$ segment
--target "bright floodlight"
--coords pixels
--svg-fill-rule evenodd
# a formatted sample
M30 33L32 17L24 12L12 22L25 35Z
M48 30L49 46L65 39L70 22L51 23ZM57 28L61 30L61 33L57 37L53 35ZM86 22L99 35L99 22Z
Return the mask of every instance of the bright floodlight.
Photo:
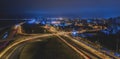
M72 34L75 35L78 33L75 31L73 31Z

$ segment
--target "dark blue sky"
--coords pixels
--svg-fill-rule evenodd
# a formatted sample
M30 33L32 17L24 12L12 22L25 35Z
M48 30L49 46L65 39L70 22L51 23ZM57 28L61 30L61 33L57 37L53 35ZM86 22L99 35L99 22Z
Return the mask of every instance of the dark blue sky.
M24 13L29 14L36 14L42 16L58 15L76 16L80 16L85 18L96 17L105 17L103 18L113 17L120 16L120 0L0 0L0 13L3 14L20 14Z

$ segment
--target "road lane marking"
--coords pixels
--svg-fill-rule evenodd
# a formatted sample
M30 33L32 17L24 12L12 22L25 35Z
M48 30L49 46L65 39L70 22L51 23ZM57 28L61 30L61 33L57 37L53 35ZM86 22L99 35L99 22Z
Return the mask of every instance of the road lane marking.
M70 47L79 54L81 55L79 56L82 56L86 59L91 59L88 57L80 51L70 44L61 37L57 35L55 35L59 38Z
M43 35L37 36L34 37L25 39L17 42L9 46L4 50L0 53L0 58L2 58L2 57L6 52L7 54L7 51L11 49L13 47L25 41L26 41L38 38L43 37L52 36L54 34L47 34Z
M112 59L108 56L107 56L104 54L96 50L95 50L92 48L84 44L83 43L76 40L67 35L64 35L73 41L74 42L81 46L90 51L94 54L98 56L103 59Z

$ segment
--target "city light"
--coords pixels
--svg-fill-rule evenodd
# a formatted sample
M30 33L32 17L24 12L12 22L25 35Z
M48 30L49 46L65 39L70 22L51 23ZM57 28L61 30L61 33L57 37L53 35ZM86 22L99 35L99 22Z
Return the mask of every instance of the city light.
M41 24L45 25L47 23L44 21L42 21Z
M76 32L72 32L73 35L76 35L78 33Z
M47 59L120 59L120 0L0 0L0 59L42 59L40 58Z
M87 22L90 23L92 21L88 19Z
M73 30L72 33L73 36L76 36L77 35L77 31Z
M35 21L37 20L33 19L27 22L30 24L37 22Z

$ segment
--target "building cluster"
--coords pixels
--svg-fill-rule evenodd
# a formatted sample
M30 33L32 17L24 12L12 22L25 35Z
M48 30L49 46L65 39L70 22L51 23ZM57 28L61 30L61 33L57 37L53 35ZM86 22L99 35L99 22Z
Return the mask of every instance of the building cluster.
M88 19L76 18L72 18L58 17L59 18L55 17L57 18L44 18L36 19L36 21L37 24L47 25L51 25L65 28L66 26L66 28L70 27L75 28L75 27L81 29L87 29L85 30L89 29L100 30L115 31L113 32L119 31L120 25L120 17L106 19L102 18L94 18ZM35 20L30 21L33 22L35 21Z

